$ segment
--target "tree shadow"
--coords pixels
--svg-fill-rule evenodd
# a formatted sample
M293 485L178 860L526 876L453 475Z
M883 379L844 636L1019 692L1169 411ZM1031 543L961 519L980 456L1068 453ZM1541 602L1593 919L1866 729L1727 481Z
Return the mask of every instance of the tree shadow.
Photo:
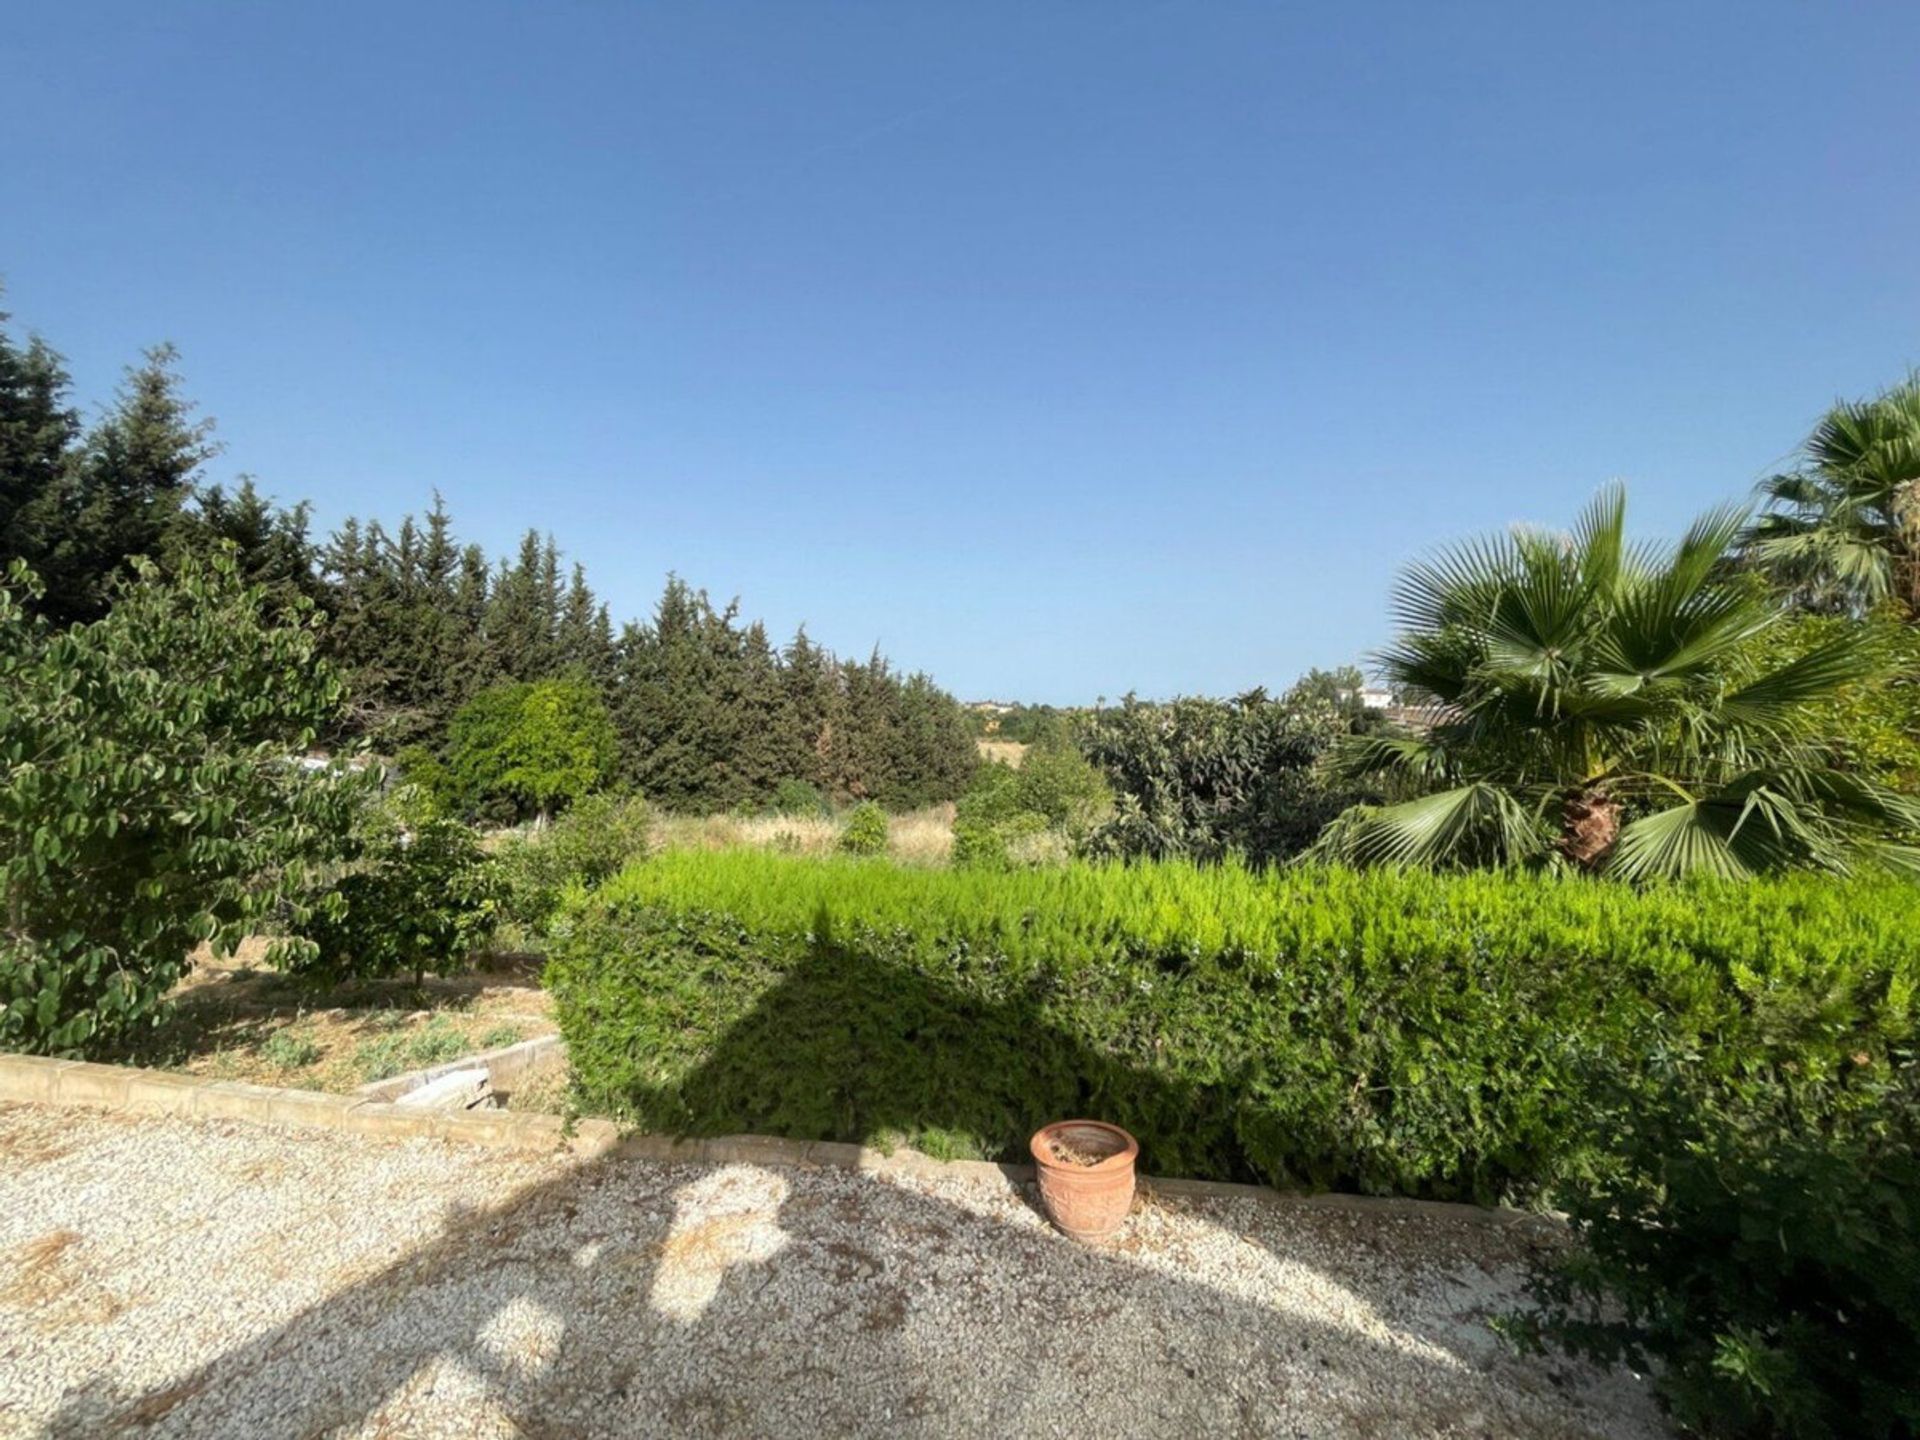
M613 1157L565 1163L506 1202L456 1215L436 1238L162 1388L128 1393L107 1376L65 1398L49 1433L286 1436L329 1434L678 1435L1054 1433L1086 1424L1138 1434L1597 1436L1658 1433L1645 1401L1563 1389L1547 1365L1508 1355L1475 1333L1474 1313L1513 1293L1475 1269L1487 1242L1278 1200L1146 1204L1113 1249L1082 1249L1044 1226L1014 1186L944 1178L891 1180L842 1170L667 1165ZM1231 1101L1225 1087L1175 1085L1041 1022L1041 994L970 993L875 970L825 947L766 992L695 1069L630 1099L655 1126L836 1140L934 1136L1006 1150L1047 1120L1089 1112L1162 1137ZM1410 1266L1403 1246L1432 1254Z

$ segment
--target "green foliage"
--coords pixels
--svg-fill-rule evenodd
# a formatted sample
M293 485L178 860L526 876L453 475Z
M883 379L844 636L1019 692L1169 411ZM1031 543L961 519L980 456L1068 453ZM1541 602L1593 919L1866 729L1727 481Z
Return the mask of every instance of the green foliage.
M321 984L403 975L448 974L463 968L492 933L499 915L500 881L473 831L461 822L445 819L407 819L392 803L371 808L363 820L355 854L322 903L293 928L306 947L286 962L288 972Z
M1230 701L1191 697L1160 704L1126 697L1118 708L1104 708L1082 718L1078 739L1083 754L1105 774L1116 795L1116 811L1089 839L1092 853L1120 857L1214 859L1234 850L1258 862L1287 859L1312 844L1326 823L1348 806L1378 794L1367 786L1334 780L1324 763L1336 742L1353 731L1355 720L1337 707L1311 698L1294 703L1273 700L1257 689Z
M185 562L170 582L144 561L106 618L59 631L24 609L33 583L17 563L0 598L0 864L8 907L0 942L0 1049L76 1055L102 1049L159 1020L163 1001L197 943L229 948L276 910L306 895L316 869L345 850L363 784L332 768L305 769L295 761L338 712L342 684L317 655L316 620L296 607L274 620L262 591L242 585L230 555Z
M801 780L840 800L870 799L898 809L954 798L962 791L976 758L959 705L923 675L899 676L878 653L863 662L836 659L800 633L783 653L773 648L762 625L738 625L737 606L716 609L706 595L676 578L670 581L648 626L630 626L620 639L615 666L624 778L665 807L696 811L761 810L786 780Z
M1039 1122L1084 1112L1112 1119L1138 1134L1153 1172L1482 1200L1535 1195L1589 1161L1599 1134L1586 1080L1597 1057L1636 1073L1654 1053L1684 1054L1709 1087L1779 1055L1811 1069L1859 1052L1878 1065L1913 1040L1920 892L1902 882L1803 878L1636 889L1545 875L1434 876L1412 871L1250 870L1238 864L1077 865L1007 872L909 870L745 852L672 852L630 870L572 908L547 974L583 1096L645 1126L705 1133L748 1131L849 1140L934 1131L969 1136L983 1153L1014 1157Z
M1099 771L1072 750L1041 747L1030 750L1018 769L997 762L982 766L955 809L953 863L963 866L996 867L1051 853L1061 856L1083 841L1113 810L1112 795ZM1058 835L1058 845L1043 846L1030 843L1052 831Z
M282 1070L294 1070L306 1068L317 1062L322 1053L319 1045L309 1036L299 1034L291 1029L275 1030L261 1045L259 1054L265 1062Z
M453 792L474 812L501 801L543 815L598 788L611 776L616 756L616 741L610 717L595 685L583 678L565 678L496 687L477 696L455 716L450 733L447 765Z
M822 817L831 814L831 808L821 790L810 782L790 777L780 781L776 787L769 807L773 813L794 818Z
M111 408L84 437L65 402L67 380L57 358L36 340L22 353L0 336L0 429L13 435L0 443L0 464L21 466L0 483L0 528L9 538L8 554L28 561L41 582L32 607L60 625L102 617L135 556L159 559L203 464L217 449L208 441L212 423L193 419L193 405L182 396L172 347L157 346L128 375Z
M1890 601L1909 619L1920 620L1920 374L1878 397L1862 402L1841 402L1828 411L1805 444L1798 468L1760 485L1767 512L1741 536L1742 552L1798 606L1818 612L1858 614Z
M360 1043L354 1051L354 1063L364 1083L370 1083L459 1058L471 1048L462 1030L442 1016L436 1016L410 1037L395 1033L378 1035Z
M874 856L884 854L888 840L888 822L886 812L874 802L864 802L849 813L839 841L839 848L847 854L859 856Z
M586 796L549 826L510 838L496 855L503 882L502 915L529 938L544 934L568 886L592 889L646 852L649 820L647 805L638 796L603 794Z
M1909 794L1920 793L1920 626L1903 623L1890 605L1859 619L1842 616L1802 614L1789 618L1756 643L1755 667L1797 658L1830 645L1837 634L1852 633L1876 653L1880 660L1871 676L1844 686L1810 705L1809 729L1833 750L1835 762L1842 770Z
M1016 703L1004 712L975 708L968 710L968 727L977 737L1036 746L1068 747L1072 745L1072 711L1045 705L1026 705Z
M1608 1139L1603 1163L1562 1185L1560 1198L1583 1245L1535 1277L1536 1311L1508 1322L1521 1339L1650 1370L1676 1418L1693 1433L1726 1437L1883 1437L1920 1432L1920 1075L1909 1014L1898 1015L1891 1043L1843 1053L1861 1017L1809 995L1794 1028L1818 1038L1805 1056L1783 1044L1747 1054L1714 1084L1703 1084L1686 1053L1661 1054L1637 1074L1597 1067L1590 1083L1610 1098L1597 1131Z
M1394 774L1434 789L1420 798L1361 815L1329 833L1326 851L1355 862L1443 866L1559 862L1632 880L1704 872L1730 879L1785 868L1849 869L1868 862L1920 866L1920 851L1889 842L1920 827L1920 803L1860 774L1840 770L1818 725L1821 704L1874 677L1884 661L1859 626L1839 627L1791 661L1765 645L1783 616L1757 583L1726 573L1725 556L1745 524L1738 509L1708 513L1673 547L1628 544L1623 490L1604 490L1567 535L1524 530L1455 547L1405 571L1394 600L1401 632L1381 664L1395 684L1439 703L1440 717L1425 736L1375 736L1348 746L1351 774Z

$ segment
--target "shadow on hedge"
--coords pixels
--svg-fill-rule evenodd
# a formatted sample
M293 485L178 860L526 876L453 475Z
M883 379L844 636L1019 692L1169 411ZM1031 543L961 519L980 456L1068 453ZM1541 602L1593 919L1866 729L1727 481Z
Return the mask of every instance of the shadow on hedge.
M1104 1049L1046 1018L1046 979L1010 997L936 983L912 968L886 964L856 949L816 943L794 961L748 1012L721 1033L701 1060L669 1083L652 1086L639 1077L649 1056L625 1056L634 1063L576 1064L589 1111L607 1110L645 1130L702 1136L755 1133L798 1139L910 1145L940 1158L981 1158L1026 1162L1028 1137L1044 1123L1089 1116L1125 1126L1143 1143L1142 1169L1156 1173L1261 1180L1239 1142L1244 1078L1228 1070L1206 1083L1180 1080L1152 1067L1144 1038L1138 1064L1124 1059L1130 1038L1119 1032ZM574 1034L569 1045L593 1044L599 1037ZM1314 1182L1337 1184L1344 1176L1313 1177Z

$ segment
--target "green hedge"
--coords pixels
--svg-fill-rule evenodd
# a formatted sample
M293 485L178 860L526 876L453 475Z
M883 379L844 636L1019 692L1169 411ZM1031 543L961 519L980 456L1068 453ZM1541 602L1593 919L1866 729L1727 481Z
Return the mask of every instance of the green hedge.
M1911 1047L1920 939L1920 891L1902 882L1808 878L1639 890L1574 878L1250 870L1167 863L996 873L924 871L749 852L674 852L628 870L565 914L549 974L583 1102L653 1129L855 1140L900 1138L938 1152L1017 1156L1038 1123L1085 1112L1134 1130L1150 1172L1489 1201L1526 1196L1589 1160L1589 1081L1658 1057L1711 1087L1783 1062L1811 1075Z

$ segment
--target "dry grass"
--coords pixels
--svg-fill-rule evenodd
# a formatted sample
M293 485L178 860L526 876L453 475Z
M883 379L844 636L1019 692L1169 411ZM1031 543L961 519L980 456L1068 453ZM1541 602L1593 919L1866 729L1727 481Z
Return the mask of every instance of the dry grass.
M524 972L471 974L429 981L417 991L409 980L360 982L315 995L283 976L253 968L239 958L220 962L204 956L174 994L175 1007L169 1020L138 1045L115 1059L207 1077L342 1093L390 1075L554 1032L550 999Z
M822 856L837 853L844 824L839 817L659 815L652 828L652 843L657 850L688 849L718 851L742 848L764 849L797 855ZM941 865L947 862L952 846L953 804L945 803L889 817L888 856L907 865Z
M16 1247L5 1256L4 1269L11 1272L0 1286L0 1305L27 1312L36 1328L52 1332L69 1325L92 1325L110 1320L125 1310L125 1302L100 1282L88 1270L79 1251L84 1238L73 1229L63 1228L48 1232Z
M1014 768L1019 768L1030 746L1022 742L987 739L980 739L975 741L980 755L984 761L1005 763Z

